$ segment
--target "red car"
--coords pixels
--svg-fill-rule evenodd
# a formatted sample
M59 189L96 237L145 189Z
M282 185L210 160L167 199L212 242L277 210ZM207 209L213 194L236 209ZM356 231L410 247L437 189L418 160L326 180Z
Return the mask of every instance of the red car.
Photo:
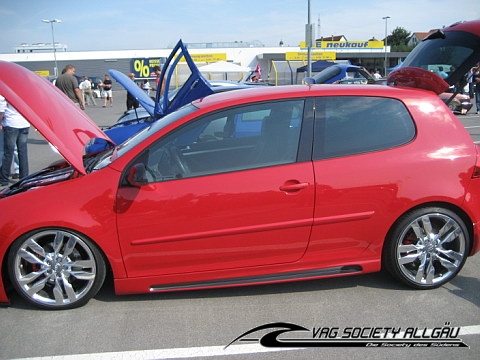
M315 85L263 87L213 95L192 103L162 118L117 148L82 157L84 146L93 138L109 139L90 119L51 84L18 65L0 62L0 93L56 147L66 160L29 176L0 192L1 213L0 220L0 302L10 301L5 290L7 282L30 303L45 309L66 309L83 305L98 292L108 272L113 276L116 294L173 291L281 282L368 273L387 268L394 277L415 288L428 289L441 286L456 276L469 256L479 251L480 189L479 149L457 119L434 91L372 85Z

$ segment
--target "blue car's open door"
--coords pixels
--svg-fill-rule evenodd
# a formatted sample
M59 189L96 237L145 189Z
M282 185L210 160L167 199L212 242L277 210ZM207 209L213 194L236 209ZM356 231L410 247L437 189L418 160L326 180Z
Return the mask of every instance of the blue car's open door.
M165 64L162 69L157 88L154 115L154 119L158 119L192 101L209 95L214 93L212 87L209 83L201 74L191 57L181 39L172 51Z
M158 83L155 102L146 93L124 74L116 70L109 70L109 74L118 82L133 96L137 99L142 107L156 120L186 104L192 101L209 95L214 93L212 87L209 83L201 74L183 43L180 39L165 62Z
M162 69L157 88L155 101L145 94L146 93L124 74L117 70L109 70L109 74L129 92L134 97L138 100L140 104L148 113L154 121L197 99L207 96L214 93L212 85L203 77L192 59L181 39L172 51ZM120 144L150 124L150 122L139 122L131 125L112 128L104 131L116 145ZM88 146L86 151L89 153L103 150L107 146L107 142L103 140L99 140Z

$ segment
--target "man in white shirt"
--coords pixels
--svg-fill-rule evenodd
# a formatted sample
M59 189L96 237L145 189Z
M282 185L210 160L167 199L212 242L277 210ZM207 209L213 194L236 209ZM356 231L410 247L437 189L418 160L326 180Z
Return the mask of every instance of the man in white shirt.
M23 178L27 176L29 172L27 143L28 139L28 135L30 123L9 104L4 97L0 95L0 119L3 130L4 140L4 152L2 160L2 165L0 169L0 186L7 186L9 183L10 171L16 146L18 151L19 163L19 177Z
M87 106L90 105L95 106L96 104L95 100L93 96L92 87L90 80L86 77L83 77L82 81L79 85L80 90L83 92L85 103Z

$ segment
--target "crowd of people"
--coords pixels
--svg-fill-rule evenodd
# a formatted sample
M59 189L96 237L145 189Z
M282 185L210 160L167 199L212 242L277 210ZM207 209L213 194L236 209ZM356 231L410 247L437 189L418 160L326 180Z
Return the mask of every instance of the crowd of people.
M83 110L87 106L97 106L94 93L94 85L91 79L85 76L84 76L79 83L75 75L76 68L72 65L67 65L63 70L61 75L56 79L55 84L63 92L75 103ZM109 75L105 73L103 81L98 84L100 91L100 97L104 99L103 107L113 107L113 102L112 81ZM143 89L145 93L149 96L158 88L159 77L162 69L158 66L154 66L153 71L156 77L155 86L152 86L148 80L144 80L139 86ZM130 94L127 94L126 106L128 110L139 107L138 101ZM135 77L132 73L128 75L131 80L135 82Z

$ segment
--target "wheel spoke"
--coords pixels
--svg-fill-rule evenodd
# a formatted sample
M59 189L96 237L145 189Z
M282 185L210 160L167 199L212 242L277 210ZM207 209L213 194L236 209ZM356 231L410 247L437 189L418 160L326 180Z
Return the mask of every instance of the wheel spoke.
M35 240L31 239L29 239L25 244L25 249L28 248L29 248L35 253L43 258L46 256L45 251Z
M74 236L70 236L64 248L63 252L63 256L67 257L68 256L72 253L76 245L77 241L77 240Z
M18 256L22 259L28 262L28 263L33 264L46 265L44 261L25 249L20 249L18 252Z
M440 254L447 258L450 258L458 262L460 262L463 260L464 256L463 254L452 250L448 250L440 249L438 250L439 254Z
M68 298L71 302L73 302L77 299L77 295L74 290L72 286L68 280L65 276L66 275L62 273L62 277L61 277L64 288Z
M417 282L421 282L424 277L425 272L426 258L427 258L426 254L422 254L422 255L420 258L420 264L417 270L416 277L415 275L415 279Z
M448 219L441 229L438 231L438 235L441 236L442 236L448 232L449 232L450 229L456 226L454 221L452 219Z
M437 256L437 258L443 267L445 267L448 271L452 272L457 270L458 266L456 264L449 260L439 256Z
M53 289L53 294L55 299L55 303L58 305L62 305L64 302L63 289L62 291L61 285L58 278L56 278L55 281L55 285Z
M423 254L419 253L414 253L416 254L411 254L404 256L400 257L398 260L399 264L402 265L409 264L417 260Z
M455 230L449 233L443 238L441 239L440 244L440 245L444 246L443 245L451 242L455 240L459 235L460 237L462 233L461 229L457 228Z
M48 280L48 278L47 277L40 280L27 289L26 291L29 296L33 297L40 291L44 288Z
M63 241L64 233L60 231L58 231L55 236L53 245L53 249L55 254L59 254L61 250L62 244L63 246Z
M65 267L69 268L68 273L69 274L79 280L84 280L88 281L95 278L95 260L79 260L72 262L66 264Z
M411 224L411 227L415 234L417 238L417 239L421 239L425 235L424 232L423 228L420 226L419 221L420 220L418 220Z
M428 284L433 284L433 283L435 276L435 268L433 264L433 260L430 258L428 262L428 264L426 272L426 277L425 277L427 285Z
M44 275L47 270L45 269L40 271L34 272L32 272L28 274L23 276L19 276L18 280L20 285L26 285L32 282L42 275Z
M421 250L417 245L413 244L403 244L405 245L400 245L399 248L398 247L400 253L409 253L414 251L417 252L420 250Z
M421 220L425 234L425 235L432 234L433 232L433 230L430 219L430 216L426 215L422 217Z

